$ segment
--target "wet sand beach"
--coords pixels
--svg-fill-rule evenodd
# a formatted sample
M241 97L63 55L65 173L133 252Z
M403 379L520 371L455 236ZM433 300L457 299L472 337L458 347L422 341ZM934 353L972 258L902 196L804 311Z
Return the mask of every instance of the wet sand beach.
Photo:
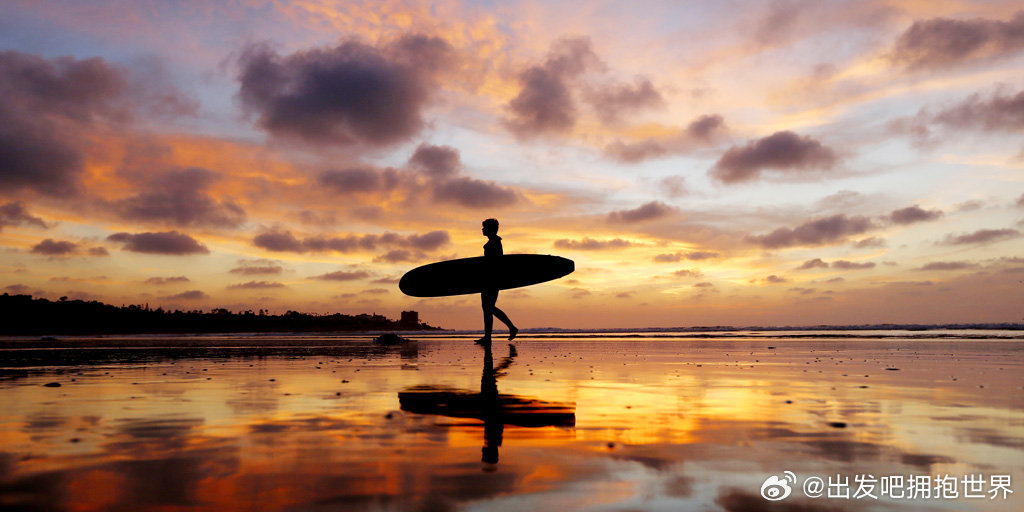
M370 336L240 336L72 338L46 342L13 339L0 341L0 510L246 510L445 511L449 510L738 511L914 510L1015 511L1024 509L1024 336L1016 332L937 332L917 333L722 333L698 336L675 333L522 334L513 347L496 339L490 351L473 344L474 334L414 334L412 343L389 347L374 345ZM766 479L792 472L791 495L774 502L761 495ZM921 475L931 479L929 498L906 483ZM819 498L805 482L816 477L827 486ZM934 482L955 478L957 496ZM1004 475L1010 479L1005 496L998 484Z

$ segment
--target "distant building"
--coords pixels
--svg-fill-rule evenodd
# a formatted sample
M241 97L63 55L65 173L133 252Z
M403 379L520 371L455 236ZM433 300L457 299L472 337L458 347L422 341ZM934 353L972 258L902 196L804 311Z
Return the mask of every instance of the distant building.
M418 312L414 311L402 311L401 314L400 325L407 327L417 327L419 324Z

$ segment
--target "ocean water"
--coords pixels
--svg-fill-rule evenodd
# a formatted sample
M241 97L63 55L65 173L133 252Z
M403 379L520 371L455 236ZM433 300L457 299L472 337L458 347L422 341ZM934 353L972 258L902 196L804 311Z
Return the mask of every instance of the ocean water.
M461 510L728 511L751 510L1023 510L1024 502L1024 335L1019 331L677 331L525 332L512 346L496 338L489 350L472 343L476 333L414 333L413 342L387 348L371 343L372 335L274 334L65 338L47 342L22 338L0 340L0 499L1 510L279 510L430 511Z

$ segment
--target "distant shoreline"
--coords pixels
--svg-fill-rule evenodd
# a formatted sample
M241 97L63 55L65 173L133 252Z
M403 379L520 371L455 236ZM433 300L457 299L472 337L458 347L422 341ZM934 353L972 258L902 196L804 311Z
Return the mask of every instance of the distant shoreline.
M347 315L338 313L321 315L289 311L280 315L270 314L263 309L234 312L221 308L208 310L165 310L161 308L152 309L147 305L114 306L97 301L65 300L52 301L27 295L11 295L4 293L0 298L0 308L6 319L0 326L0 336L61 336L226 333L339 332L441 330L418 320L417 312L403 312L402 320L392 320L382 315L374 314Z

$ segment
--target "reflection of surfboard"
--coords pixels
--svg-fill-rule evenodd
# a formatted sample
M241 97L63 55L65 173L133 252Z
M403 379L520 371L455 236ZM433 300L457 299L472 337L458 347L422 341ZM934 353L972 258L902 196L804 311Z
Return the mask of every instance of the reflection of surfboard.
M407 272L400 280L399 287L404 294L417 297L432 297L479 293L487 289L507 289L533 285L562 277L574 271L574 261L556 256L532 254L509 254L495 257L474 257L437 262L421 266Z
M548 402L514 395L498 394L490 395L455 389L426 386L417 386L398 393L401 410L421 414L429 414L460 418L473 418L487 421L492 419L497 420L504 424L525 427L544 427L548 426L571 427L575 426L575 404Z

